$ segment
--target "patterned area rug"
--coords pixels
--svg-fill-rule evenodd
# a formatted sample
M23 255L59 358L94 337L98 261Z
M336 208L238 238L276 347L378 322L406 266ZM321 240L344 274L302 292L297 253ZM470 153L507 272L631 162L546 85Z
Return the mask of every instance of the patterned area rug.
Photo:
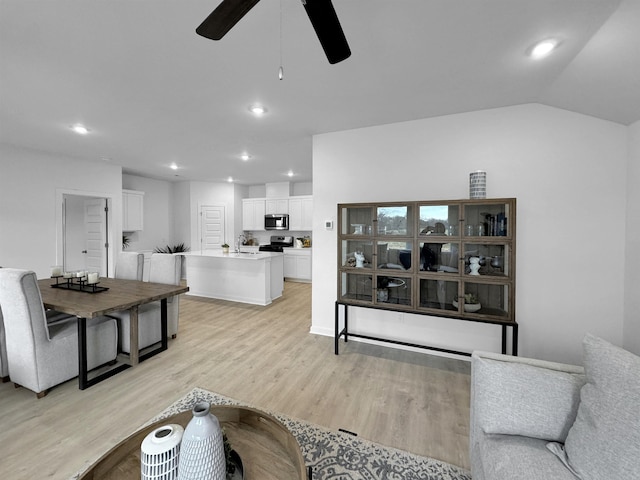
M433 459L412 454L408 452L386 447L367 441L346 433L336 432L282 415L275 412L267 412L283 423L296 438L301 448L307 466L312 466L313 480L471 480L471 474L464 469ZM197 387L151 420L148 424L161 420L181 411L190 410L199 401L206 401L215 405L233 405L252 406Z

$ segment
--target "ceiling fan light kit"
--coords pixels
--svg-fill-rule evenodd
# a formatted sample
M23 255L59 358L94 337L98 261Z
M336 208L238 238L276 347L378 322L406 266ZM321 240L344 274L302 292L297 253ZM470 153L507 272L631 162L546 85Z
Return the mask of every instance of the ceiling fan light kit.
M351 52L333 5L330 0L301 0L307 14L330 64L334 64L344 60L350 56ZM214 40L219 40L257 4L259 0L223 0L218 6L196 29L196 33L206 38Z

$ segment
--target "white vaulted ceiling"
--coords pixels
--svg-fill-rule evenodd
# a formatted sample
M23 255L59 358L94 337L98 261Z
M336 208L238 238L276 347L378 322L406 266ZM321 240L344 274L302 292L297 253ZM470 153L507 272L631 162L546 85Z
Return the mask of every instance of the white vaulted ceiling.
M243 185L282 181L311 181L311 137L315 134L517 104L537 102L627 125L640 120L640 0L333 0L353 56L336 66L328 63L299 0L262 0L219 42L196 36L195 29L220 1L214 0L0 0L0 142L86 160L123 165L124 172L169 180L226 181L229 176ZM538 39L557 37L561 45L549 58L534 61L525 54ZM251 116L247 106L260 101L269 109L261 119ZM72 133L68 126L83 122L91 131L83 137ZM284 80L278 80L279 65L284 66ZM253 157L246 162L239 158L244 151ZM168 169L173 161L179 169Z

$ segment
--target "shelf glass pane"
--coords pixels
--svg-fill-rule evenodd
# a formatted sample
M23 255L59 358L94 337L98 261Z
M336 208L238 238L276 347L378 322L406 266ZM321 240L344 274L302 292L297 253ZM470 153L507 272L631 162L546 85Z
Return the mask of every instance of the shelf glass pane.
M413 236L413 206L401 205L399 206L381 206L377 207L377 235L382 236L390 235L403 236Z
M340 277L341 279L340 289L341 295L341 299L346 300L352 300L366 302L372 302L373 282L373 276L369 274L365 274L342 272Z
M472 204L464 206L464 236L470 237L483 236L507 236L509 233L508 224L510 213L507 204Z
M411 295L412 289L412 279L409 277L398 277L382 275L377 275L376 282L376 303L381 304L390 304L412 306L412 301Z
M413 242L409 241L381 241L376 242L377 264L377 269L394 269L400 271L410 271L412 268L412 254Z
M488 244L464 243L464 252L465 274L471 274L471 258L474 257L478 258L479 269L477 273L481 276L508 277L510 273L509 270L509 249L507 244Z
M341 266L346 267L362 268L371 269L373 266L373 241L364 239L350 239L341 241ZM359 255L362 261L362 265L359 264L358 259Z
M458 236L460 232L458 231L459 225L459 205L421 205L419 208L419 221L418 230L420 236L426 235L433 236Z
M369 235L372 233L373 215L373 207L344 207L342 210L342 216L341 235Z
M497 317L508 317L508 309L509 287L508 285L489 284L465 282L464 287L465 296L464 301L464 308L466 313L475 313Z
M420 256L419 271L459 273L459 243L428 242L419 242Z
M456 311L459 309L453 305L453 301L457 299L458 295L458 281L453 281L430 279L420 279L419 296L419 306L423 308L428 308L451 311Z

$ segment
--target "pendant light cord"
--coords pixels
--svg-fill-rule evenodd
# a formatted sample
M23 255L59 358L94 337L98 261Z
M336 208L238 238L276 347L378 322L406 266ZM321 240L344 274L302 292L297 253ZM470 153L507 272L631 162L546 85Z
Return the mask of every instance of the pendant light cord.
M279 75L279 80L283 80L284 70L283 72L282 57L282 0L280 0L280 33L279 39L280 55L280 63L278 77Z

